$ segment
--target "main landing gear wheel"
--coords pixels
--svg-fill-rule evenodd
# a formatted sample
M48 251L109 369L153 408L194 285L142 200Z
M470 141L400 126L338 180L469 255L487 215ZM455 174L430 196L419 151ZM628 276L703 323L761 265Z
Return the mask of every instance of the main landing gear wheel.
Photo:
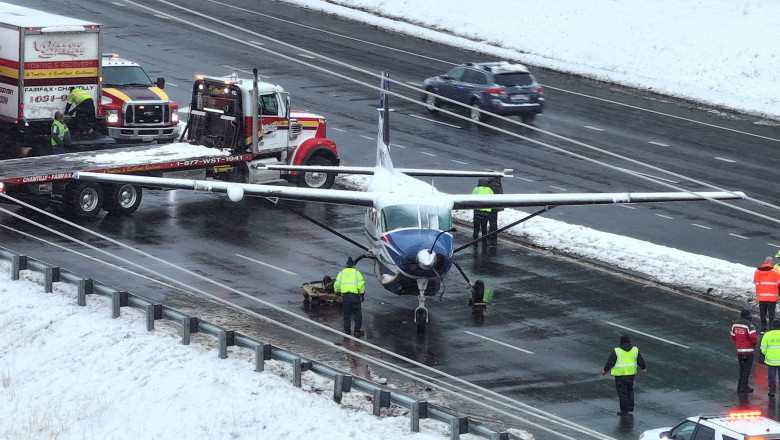
M484 294L485 288L483 280L476 280L472 288L472 296L469 301L472 306L475 310L479 309L483 309L487 306L484 300Z
M428 313L426 309L417 309L415 312L416 329L418 334L423 334L425 333L428 316Z

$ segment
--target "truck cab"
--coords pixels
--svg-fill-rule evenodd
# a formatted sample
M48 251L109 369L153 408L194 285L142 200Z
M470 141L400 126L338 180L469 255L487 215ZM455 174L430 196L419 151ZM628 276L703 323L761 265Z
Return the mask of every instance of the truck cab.
M335 142L326 138L326 120L323 116L306 111L298 111L290 109L290 96L280 85L257 81L257 100L253 96L253 79L241 79L234 75L227 77L214 77L199 75L194 83L189 118L187 124L187 140L207 147L230 150L232 154L252 154L253 159L245 170L232 170L242 175L230 179L250 183L261 183L276 179L284 179L301 186L316 188L331 188L335 179L335 174L327 173L293 171L289 172L271 171L265 167L269 165L292 165L337 166L339 161ZM257 146L253 141L253 114L257 119Z
M178 135L178 104L170 100L168 96L163 90L165 83L164 78L151 79L142 66L132 61L121 58L116 54L103 54L101 58L102 74L102 107L106 122L109 136L120 142L152 142L165 143L174 141Z

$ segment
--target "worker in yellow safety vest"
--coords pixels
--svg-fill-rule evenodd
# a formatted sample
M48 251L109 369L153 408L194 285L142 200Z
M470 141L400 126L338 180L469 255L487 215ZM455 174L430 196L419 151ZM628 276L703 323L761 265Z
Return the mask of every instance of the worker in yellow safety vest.
M72 87L67 98L67 103L65 109L65 113L75 117L73 121L73 129L75 133L80 136L85 136L94 133L96 127L95 106L92 98L88 92L80 88Z
M355 337L364 335L362 329L362 309L361 304L364 300L365 296L365 283L362 274L354 267L356 262L349 256L345 268L339 272L333 285L334 291L342 296L344 332L351 335L352 321L353 316L355 321L354 332Z
M632 345L628 334L625 334L620 337L620 345L613 350L608 359L603 370L602 374L609 372L615 377L615 383L616 389L619 399L620 410L616 415L623 416L629 416L634 409L634 400L633 383L638 367L642 373L646 373L646 365L637 347Z
M71 139L69 130L66 124L63 122L64 118L64 114L60 111L56 111L53 123L51 129L51 139L52 153L57 154L68 153L68 147L71 143Z
M780 320L777 319L771 322L772 326L771 330L764 334L761 339L760 349L764 357L764 362L767 366L768 376L768 394L770 398L775 398L776 382L780 368Z
M483 237L488 234L488 223L492 210L491 208L483 208L474 210L473 227L473 239L476 240L481 232ZM473 189L472 194L479 195L490 195L495 194L489 185L488 179L479 179L477 187Z

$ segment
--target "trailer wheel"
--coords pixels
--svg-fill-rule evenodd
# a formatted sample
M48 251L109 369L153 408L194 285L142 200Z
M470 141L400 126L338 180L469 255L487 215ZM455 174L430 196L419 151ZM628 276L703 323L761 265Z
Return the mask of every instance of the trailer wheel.
M77 182L70 190L66 201L68 212L72 213L80 217L92 217L97 215L101 211L103 203L104 195L102 186L98 183L94 182Z
M109 212L121 215L129 215L136 211L140 204L142 199L142 188L131 184L114 184L104 186L104 193L107 194L104 209Z
M304 187L322 189L330 189L333 185L335 181L335 174L316 172L304 172L298 178L297 186ZM318 155L309 159L304 165L317 166L333 166L334 164L330 158L322 155Z

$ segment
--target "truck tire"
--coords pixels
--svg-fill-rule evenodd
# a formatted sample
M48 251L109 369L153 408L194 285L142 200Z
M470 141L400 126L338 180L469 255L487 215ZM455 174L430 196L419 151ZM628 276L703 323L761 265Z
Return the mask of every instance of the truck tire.
M129 215L136 211L140 204L142 199L142 188L131 184L113 184L109 185L104 185L104 194L107 194L104 204L104 209L110 213L122 215Z
M101 184L94 182L86 182L82 181L74 184L70 187L67 193L66 206L67 213L73 214L79 217L92 217L98 215L103 206L104 194Z
M297 186L302 187L322 189L330 189L333 185L335 181L335 174L308 172L302 173L298 176ZM316 155L310 158L309 158L305 165L316 166L333 166L334 164L330 158L322 155Z

